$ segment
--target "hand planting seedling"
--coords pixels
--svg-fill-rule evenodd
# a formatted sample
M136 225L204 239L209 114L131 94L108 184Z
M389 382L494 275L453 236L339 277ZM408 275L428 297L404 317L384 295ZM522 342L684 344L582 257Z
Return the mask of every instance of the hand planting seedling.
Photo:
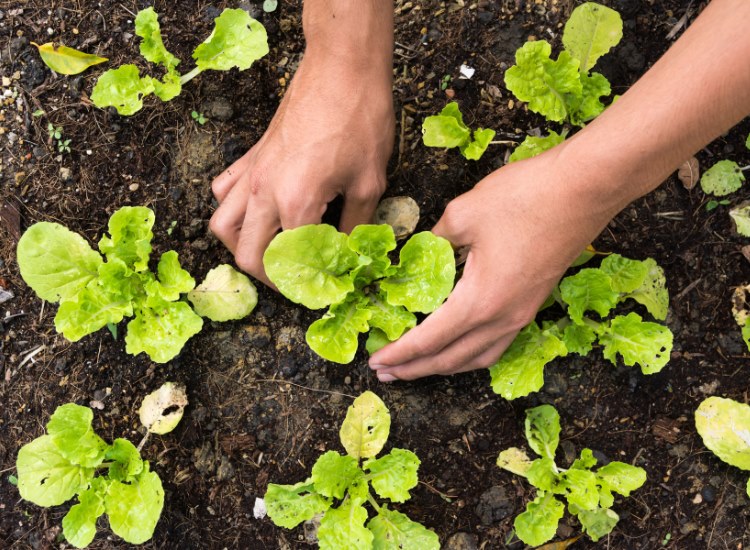
M128 439L116 438L110 446L95 433L92 426L93 412L87 407L69 403L57 408L47 424L47 433L20 448L17 459L18 489L22 498L43 507L58 506L77 496L79 502L72 506L62 520L63 536L74 547L83 548L92 542L95 536L97 519L107 513L111 530L130 544L141 544L151 538L162 511L164 494L160 478L139 455L145 439L137 449ZM180 418L159 422L163 408L157 411L145 399L141 411L141 419L145 408L147 417L153 420L146 427L149 433L163 434L173 430ZM178 402L179 416L187 402L183 392ZM165 390L169 383L155 393L162 394L166 391L183 391L173 385Z
M707 448L711 450L716 456L726 463L746 471L750 471L750 406L733 400L714 396L706 399L701 403L695 413L696 428ZM750 478L745 486L747 494L750 498Z
M181 93L181 87L205 70L227 71L235 67L245 71L256 61L268 53L267 35L263 26L242 9L225 9L215 21L215 26L209 37L195 49L192 56L197 66L186 74L180 74L176 68L181 61L166 49L162 40L158 17L152 7L138 12L135 21L135 32L141 38L140 53L146 60L163 66L166 72L162 80L148 76L142 76L135 65L129 64L107 71L100 76L91 95L91 99L98 108L114 106L120 115L132 115L143 107L143 98L153 93L163 101L169 101Z
M451 102L437 115L428 117L424 120L422 128L422 137L424 145L430 147L451 148L458 147L462 155L469 160L479 160L484 153L496 134L495 130L479 128L473 131L473 138L472 131L464 124L462 115L457 102Z
M660 371L669 360L673 342L673 333L664 325L646 321L636 312L609 317L612 311L621 301L632 299L645 307L652 317L662 321L666 318L669 300L663 271L652 258L644 261L631 260L614 253L603 260L600 268L586 268L562 280L552 297L566 312L566 316L556 322L544 321L541 327L535 322L522 329L498 362L490 368L492 389L505 398L511 400L539 390L544 384L544 366L554 359L572 353L586 356L597 342L601 346L604 358L616 365L618 353L628 367L638 363L643 374L652 374ZM601 322L583 314L589 310L600 315Z
M452 247L448 241L428 232L419 233L411 237L400 251L400 264L393 266L387 254L397 248L393 228L387 225L359 225L348 236L329 225L322 224L304 226L282 232L271 241L263 257L266 274L284 296L312 310L330 306L327 313L307 329L306 340L308 344L320 357L339 363L351 363L357 350L359 333L369 332L366 349L372 353L416 325L415 312L430 313L443 303L452 289L455 276L455 261Z
M388 505L378 503L371 491L383 499L397 503L406 502L411 496L409 492L418 484L417 472L420 462L417 456L411 451L395 448L387 454L377 458L388 438L390 427L390 415L387 408L377 395L368 391L358 397L349 408L340 431L340 439L347 455L329 451L320 456L312 468L311 478L293 485L269 484L264 499L268 514L274 524L291 529L319 514L323 514L317 535L320 548L335 550L403 549L438 550L440 546L437 535L398 511L388 509ZM369 504L377 514L368 521L368 512L364 504Z
M568 469L559 467L555 462L555 454L559 441L560 428L559 415L552 405L543 405L526 410L525 433L529 446L539 457L531 461L524 450L517 448L510 448L501 452L496 462L499 467L521 476L537 489L536 497L514 521L515 534L525 543L531 546L541 545L554 537L560 520L564 514L566 501L569 512L577 517L583 529L594 542L612 531L619 520L619 516L611 509L614 503L613 492L626 497L633 491L641 487L646 482L646 472L641 468L621 462L611 462L592 471L598 462L590 449L585 448Z
M127 324L126 351L134 355L145 351L154 362L164 363L175 357L189 338L202 329L201 315L216 321L242 318L249 314L257 303L257 292L250 280L227 265L218 267L208 273L205 282L194 290L195 280L181 267L176 251L165 252L159 260L156 274L148 269L155 214L147 207L123 207L112 215L109 221L109 234L100 239L97 252L79 235L56 223L40 222L31 226L20 238L17 249L17 259L22 278L43 300L61 303L55 318L55 329L73 342L108 325L115 325L127 317L135 317ZM180 299L186 293L193 306Z

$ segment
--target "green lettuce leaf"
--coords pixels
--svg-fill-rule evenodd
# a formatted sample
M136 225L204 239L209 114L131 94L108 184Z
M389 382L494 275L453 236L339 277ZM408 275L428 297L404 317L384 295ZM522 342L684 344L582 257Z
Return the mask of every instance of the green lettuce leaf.
M254 309L257 304L258 298L257 290L248 277L234 269L229 264L223 264L209 271L203 283L187 294L188 298L192 304L197 314L215 321L224 321L241 319L249 315Z
M605 107L601 100L602 97L610 96L611 88L609 81L604 76L599 73L591 73L590 75L581 73L580 77L582 86L581 96L571 95L566 97L568 104L570 123L581 126L595 118L604 111Z
M48 434L62 455L71 462L87 468L95 468L101 464L109 447L106 442L95 433L92 426L93 412L90 408L71 403L57 407L46 426Z
M545 457L541 457L531 462L530 466L526 474L528 481L535 487L544 492L553 491L557 486L559 479L559 473L557 468L553 459Z
M389 499L393 502L404 502L411 497L409 491L418 484L418 469L420 462L416 454L408 450L395 448L389 453L377 459L372 458L364 462L363 469L370 472L370 482L374 490L380 497Z
M318 531L319 549L324 550L372 550L374 534L364 526L368 516L367 512L363 506L348 499L338 509L330 508L322 518Z
M383 331L377 328L371 328L366 343L366 351L371 355L391 342ZM748 328L749 332L750 328Z
M592 69L599 58L608 52L619 43L622 37L623 22L618 12L610 8L594 2L587 2L574 9L565 25L562 40L566 51L579 61L581 71L586 73Z
M114 107L120 115L129 116L140 110L143 106L142 98L152 93L155 89L153 79L147 76L141 77L138 68L131 64L125 64L116 69L110 69L100 76L91 94L90 99L98 108Z
M520 332L496 364L490 367L491 383L493 391L506 399L510 400L525 396L540 389L544 382L544 366L555 358L567 355L567 350L562 341L548 331L542 331L536 323L532 322Z
M426 550L440 550L439 538L434 532L411 520L405 515L399 512L388 510L386 506L382 506L377 515L367 523L367 527L374 535L372 550L394 550L403 549Z
M469 142L471 137L471 131L465 124L457 102L451 102L442 109L439 115L430 116L425 119L422 126L423 141L424 145L431 147L450 148L462 146Z
M200 71L209 69L226 71L236 67L240 70L248 69L252 63L266 55L269 51L266 31L262 24L254 19L243 9L225 9L215 21L215 26L210 36L194 50L193 56Z
M157 267L158 279L153 281L148 284L146 289L148 294L157 296L162 300L172 302L180 299L181 294L190 292L195 286L195 281L188 272L181 267L177 251L170 250L162 254Z
M630 366L639 363L643 374L652 374L660 371L669 360L673 344L673 335L668 327L650 322L644 322L638 314L632 312L625 316L619 316L613 319L608 330L601 334L599 340L603 347L603 356L615 365L618 352L622 357L625 365Z
M541 40L526 43L516 51L516 64L507 70L504 77L505 85L519 100L528 102L529 109L542 115L550 121L562 122L568 115L568 107L565 96L581 97L582 93L582 86L579 74L579 62L564 50L555 62L550 59L551 47L548 42Z
M587 325L568 324L563 331L562 340L569 354L574 353L584 356L588 354L593 348L593 344L596 340L597 336L594 329Z
M480 159L497 133L491 129L484 129L480 128L473 131L473 140L458 147L462 155L468 160L472 160L476 161Z
M368 297L366 302L360 303L359 307L365 309L369 314L369 326L379 329L384 333L388 341L394 341L401 337L406 331L416 326L417 319L415 315L401 306L395 306L388 303L386 295L382 292L377 295L371 294Z
M70 544L77 548L83 548L89 545L94 539L96 532L96 521L105 511L105 507L103 497L103 492L91 488L81 492L78 496L79 502L71 507L67 514L64 517L62 523L64 537Z
M556 492L563 490L569 504L571 504L582 510L593 510L599 505L599 493L597 485L597 476L589 470L581 469L570 469L560 475L560 478Z
M612 510L599 508L594 510L582 510L577 515L584 531L595 542L612 531L619 520L619 516Z
M17 259L21 275L26 283L32 288L41 299L53 302L72 299L91 281L97 277L99 267L102 263L102 258L81 236L56 223L40 222L31 226L20 238L17 248Z
M647 275L643 282L638 288L622 297L624 298L630 298L646 307L647 311L657 320L665 320L668 312L669 298L664 271L651 257L641 262L647 267L648 271Z
M344 302L331 306L330 310L320 319L312 323L306 333L306 341L312 350L323 358L336 363L346 364L352 361L358 348L358 334L368 330L368 320L371 314L368 310L358 307L361 297L358 292L352 294Z
M628 497L631 492L641 487L645 482L647 478L645 470L639 467L617 461L613 461L597 470L596 474L599 484L611 492L615 492L623 496Z
M602 317L606 317L611 310L616 306L620 297L619 293L612 289L612 278L601 270L594 268L584 268L577 273L562 280L559 286L562 299L568 306L568 314L573 321L578 324L583 324L583 315L586 311L593 310Z
M126 345L126 352L133 355L144 352L154 361L158 363L164 363L177 356L189 338L201 331L203 320L185 302L164 302L157 308L142 307L138 310L135 317L127 324Z
M525 433L529 446L539 455L554 460L554 456L559 442L560 426L559 415L554 407L550 405L541 405L536 407L526 410L525 425Z
M350 456L343 456L334 451L328 451L318 458L312 469L312 479L316 492L326 497L331 497L339 499L343 499L347 489L357 478L363 475L359 467L356 459Z
M355 288L348 272L358 266L358 255L348 247L348 237L328 224L304 226L282 232L273 239L264 253L263 261L266 274L284 296L296 303L299 303L310 309L319 309L341 301Z
M74 464L64 456L50 435L43 435L20 448L16 464L19 492L22 498L40 506L47 507L60 505L72 498L77 494L85 490L94 475L94 469Z
M275 525L291 529L303 522L312 518L316 515L325 512L330 506L331 500L315 492L313 482L309 480L292 485L281 485L269 483L264 499L268 515Z
M611 254L604 259L601 264L600 269L610 276L612 289L621 293L631 293L642 287L649 272L649 264L646 262L625 258L618 254Z
M124 274L122 278L103 278L92 281L87 288L80 291L76 299L62 302L55 317L55 329L71 342L75 342L87 335L93 333L111 323L116 325L126 316L131 316L133 312L131 289L127 278ZM108 267L105 272L112 272Z
M593 452L587 448L583 448L580 454L580 457L575 460L569 469L590 469L598 463L597 459L593 456Z
M119 481L111 481L105 496L105 509L109 519L110 526L113 532L131 544L141 544L151 538L162 511L164 497L164 493L159 476L154 472L150 472L148 462L144 462L143 470L131 484L126 484Z
M395 273L380 283L380 288L386 292L388 302L393 305L401 305L413 312L430 313L439 307L449 295L453 287L455 276L455 260L453 250L449 241L428 231L414 234L400 250L400 261Z
M110 260L116 259L122 261L131 269L137 272L147 271L149 258L152 249L151 242L153 236L152 229L155 219L154 211L146 207L125 207L119 208L110 218L108 224L109 236L103 236L98 243L99 250Z
M179 74L175 71L166 73L161 81L157 79L152 79L152 83L154 87L154 93L161 101L169 101L180 94L182 90L182 85Z
M732 193L741 188L742 184L745 180L745 176L736 162L728 160L720 160L701 175L700 183L701 187L704 192L715 196L724 196Z
M543 137L527 136L521 144L519 144L509 158L508 163L514 162L534 157L548 150L561 143L565 140L565 131L562 135L550 130L548 135Z
M744 470L750 470L750 406L730 399L713 396L704 400L699 406L695 413L696 428L706 446L710 450L724 462Z
M376 225L368 224L363 224L355 227L348 236L347 243L350 249L359 254L366 256L371 259L385 260L388 261L388 253L395 249L397 245L395 236L392 226L385 224Z
M374 457L380 452L387 441L390 429L390 415L388 409L379 397L371 391L366 391L357 397L349 408L340 430L340 439L348 455L357 459Z
M116 438L104 457L112 462L109 468L109 478L113 480L122 481L131 481L143 471L144 463L137 448L129 441L123 438Z
M538 546L548 541L554 537L559 521L564 514L565 506L549 493L537 496L535 500L527 505L526 511L517 516L514 521L514 526L517 536L525 543L532 546Z
M149 61L154 63L161 64L169 70L174 69L181 61L170 53L166 48L162 39L158 16L152 6L138 12L135 21L135 34L142 38L140 46L140 52L143 57Z

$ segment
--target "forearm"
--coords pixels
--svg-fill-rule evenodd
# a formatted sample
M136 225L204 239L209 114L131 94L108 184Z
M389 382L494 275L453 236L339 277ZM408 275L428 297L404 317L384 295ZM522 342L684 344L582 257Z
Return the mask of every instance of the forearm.
M305 56L328 64L345 65L347 69L355 73L362 71L378 71L390 82L392 74L393 38L393 0L305 0L303 10L303 27L307 44Z
M750 35L747 31L747 23L750 19L750 3L746 0L714 0L674 46L629 90L612 106L589 126L572 138L561 154L561 160L575 166L576 170L599 175L595 181L582 180L582 188L575 191L577 196L595 198L592 207L601 211L603 217L611 217L633 200L655 188L689 157L750 113Z

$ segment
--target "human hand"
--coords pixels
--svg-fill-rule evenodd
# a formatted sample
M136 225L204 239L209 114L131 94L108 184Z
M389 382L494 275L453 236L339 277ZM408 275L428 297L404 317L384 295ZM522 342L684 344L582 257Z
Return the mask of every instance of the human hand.
M249 151L213 181L212 190L220 206L210 220L211 231L233 252L238 266L263 282L270 284L264 273L262 257L267 246L279 229L287 229L310 223L319 223L328 203L338 195L343 195L344 203L339 229L348 233L356 224L369 222L386 185L385 169L393 146L395 121L393 111L391 84L381 71L347 67L336 63L321 63L306 58L302 62L267 131Z
M590 209L576 195L577 182L586 177L584 171L575 170L572 165L559 159L563 145L533 159L511 164L489 175L470 191L452 201L432 232L449 239L454 246L470 248L463 275L445 303L418 326L371 357L370 364L381 381L410 380L433 374L446 375L490 366L496 362L521 329L534 319L537 311L568 267L601 230L616 211Z

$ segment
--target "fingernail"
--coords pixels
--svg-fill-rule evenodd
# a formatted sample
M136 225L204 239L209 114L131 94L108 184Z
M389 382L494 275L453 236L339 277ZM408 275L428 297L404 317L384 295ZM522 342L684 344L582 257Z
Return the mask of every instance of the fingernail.
M380 369L385 368L385 365L377 364L371 364L369 365L372 370L376 370L376 371Z
M379 381L382 382L387 383L397 381L398 379L394 376L390 374L379 374L378 377Z

